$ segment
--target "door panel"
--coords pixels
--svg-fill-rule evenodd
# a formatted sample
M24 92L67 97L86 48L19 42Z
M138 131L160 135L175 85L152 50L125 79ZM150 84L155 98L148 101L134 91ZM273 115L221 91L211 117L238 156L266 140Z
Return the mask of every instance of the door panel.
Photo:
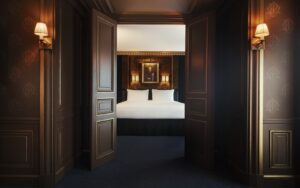
M92 115L91 130L91 170L104 163L113 159L116 153L116 102L116 22L106 16L95 10L92 10L92 35L91 39L92 49L92 92L91 111Z
M187 24L186 31L187 42L186 69L186 145L186 158L206 168L213 168L213 148L214 144L213 133L213 76L213 59L215 31L215 18L214 13L210 13L197 18Z

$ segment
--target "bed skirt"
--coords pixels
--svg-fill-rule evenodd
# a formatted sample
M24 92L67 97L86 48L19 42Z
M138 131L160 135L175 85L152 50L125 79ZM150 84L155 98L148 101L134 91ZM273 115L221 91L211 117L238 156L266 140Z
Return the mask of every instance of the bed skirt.
M184 134L184 119L119 119L118 117L117 122L117 134L121 136L127 135L138 136L183 136Z

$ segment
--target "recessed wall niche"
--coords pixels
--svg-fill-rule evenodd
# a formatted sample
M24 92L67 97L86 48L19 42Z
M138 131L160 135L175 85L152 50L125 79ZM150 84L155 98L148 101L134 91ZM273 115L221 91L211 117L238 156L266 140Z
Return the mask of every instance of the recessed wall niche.
M173 89L178 90L179 98L181 95L183 100L184 93L184 66L185 56L183 55L148 56L133 55L118 55L118 91L120 94L127 89ZM153 72L155 77L153 82L145 82L146 76L144 71L143 75L143 63L145 68L145 64L149 64L153 64ZM159 74L157 79L156 74Z

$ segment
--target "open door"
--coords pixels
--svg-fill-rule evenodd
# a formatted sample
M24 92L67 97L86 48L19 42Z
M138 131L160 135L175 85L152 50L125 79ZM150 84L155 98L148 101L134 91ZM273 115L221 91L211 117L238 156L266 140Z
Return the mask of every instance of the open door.
M91 131L90 136L91 140L90 149L91 151L90 156L90 168L93 169L104 163L113 159L116 154L116 26L116 22L110 18L95 10L92 10L92 17L91 30L92 34L91 39L92 64L91 79L92 83L91 88L91 123Z
M215 18L214 13L208 13L210 14L203 15L192 20L186 27L186 46L187 50L186 57L186 133L186 158L205 168L212 168L214 159L214 143L213 120L213 87L214 83L213 78L213 65L214 61L213 57L214 53L215 23Z

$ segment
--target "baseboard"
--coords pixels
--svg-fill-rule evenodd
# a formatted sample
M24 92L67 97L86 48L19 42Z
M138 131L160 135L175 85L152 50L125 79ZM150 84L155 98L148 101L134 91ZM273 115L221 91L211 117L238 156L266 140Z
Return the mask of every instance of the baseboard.
M40 176L38 175L0 175L0 185L3 186L31 186L38 187L39 185Z

